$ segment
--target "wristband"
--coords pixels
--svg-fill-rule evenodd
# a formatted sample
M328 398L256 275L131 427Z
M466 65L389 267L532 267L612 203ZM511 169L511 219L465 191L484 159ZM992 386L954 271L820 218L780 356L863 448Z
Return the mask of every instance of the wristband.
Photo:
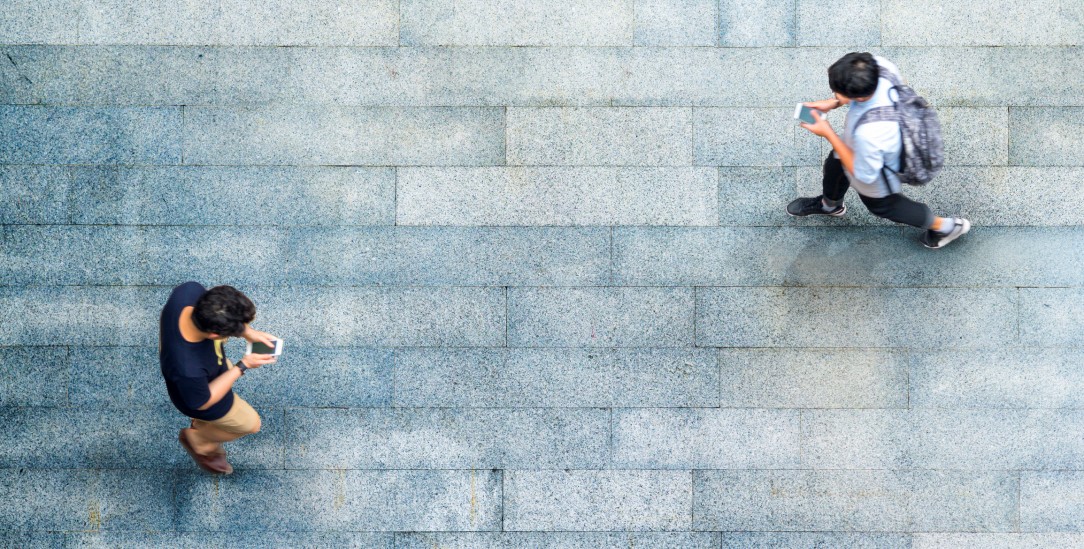
M242 377L249 368L242 362L244 361L238 361L235 365L240 371Z

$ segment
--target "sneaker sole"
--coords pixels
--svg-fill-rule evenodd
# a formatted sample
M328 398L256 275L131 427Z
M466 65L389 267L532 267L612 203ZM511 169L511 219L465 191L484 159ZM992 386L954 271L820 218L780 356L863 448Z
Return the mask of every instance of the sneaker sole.
M954 230L940 241L937 246L931 246L923 242L923 245L929 249L939 249L944 247L970 231L971 225L967 219L962 219L959 231Z
M831 213L817 213L804 215L792 214L789 210L785 210L788 216L799 218L819 215L822 215L836 217L842 217L846 212L847 208L845 204L844 204L839 212Z

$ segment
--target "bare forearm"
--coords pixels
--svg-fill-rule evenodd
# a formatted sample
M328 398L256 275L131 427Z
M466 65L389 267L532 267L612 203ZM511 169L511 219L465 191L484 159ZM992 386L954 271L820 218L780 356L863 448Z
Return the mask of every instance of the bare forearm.
M217 377L209 383L210 397L206 404L198 409L205 410L216 404L224 398L230 391L233 385L241 375L241 370L235 367L229 369Z

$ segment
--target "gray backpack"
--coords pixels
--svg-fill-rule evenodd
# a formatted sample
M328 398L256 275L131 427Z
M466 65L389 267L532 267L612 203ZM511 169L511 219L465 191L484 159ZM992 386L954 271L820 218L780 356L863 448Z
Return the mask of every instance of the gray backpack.
M930 182L942 168L944 163L943 147L940 123L934 110L925 99L915 93L913 89L903 83L890 71L881 69L880 74L892 83L897 96L893 106L878 107L865 112L854 127L856 128L867 122L886 121L899 122L902 146L901 157L901 165L899 171L893 171L903 183L911 185L924 185Z

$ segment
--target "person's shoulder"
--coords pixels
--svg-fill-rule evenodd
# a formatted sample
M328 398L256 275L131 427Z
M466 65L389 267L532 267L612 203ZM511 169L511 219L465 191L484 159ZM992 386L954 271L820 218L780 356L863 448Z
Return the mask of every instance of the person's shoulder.
M189 281L176 286L171 293L171 298L176 297L186 297L195 296L197 298L207 291L203 285L194 281Z
M864 123L856 128L854 134L857 140L865 142L870 144L892 146L899 140L899 124L894 121L877 121Z

